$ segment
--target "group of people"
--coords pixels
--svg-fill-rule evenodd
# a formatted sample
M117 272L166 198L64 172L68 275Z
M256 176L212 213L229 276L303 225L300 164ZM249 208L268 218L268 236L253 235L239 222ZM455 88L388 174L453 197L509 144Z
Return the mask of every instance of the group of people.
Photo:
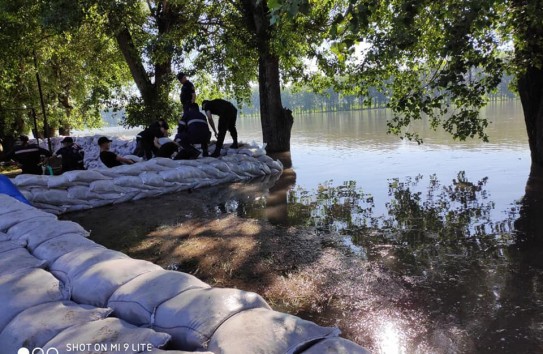
M203 100L202 105L203 115L196 101L196 94L194 85L188 79L185 73L181 72L176 76L182 85L180 99L183 109L183 114L178 123L177 133L173 141L161 144L161 139L169 137L169 124L163 119L156 121L137 135L137 144L134 154L147 160L153 157L164 157L180 159L196 158L201 153L192 146L197 143L201 146L203 156L219 157L227 131L232 135L233 143L230 148L238 148L237 132L236 128L237 110L233 104L223 99ZM209 128L210 126L217 140L214 152L209 156L208 147L212 134ZM218 132L212 119L213 114L219 116L218 127Z
M134 154L147 160L156 157L165 157L177 159L190 159L198 157L201 153L193 145L198 143L201 147L203 156L219 157L227 131L230 132L233 142L230 148L238 148L237 132L236 128L237 110L233 104L223 99L205 100L202 103L203 114L196 102L196 94L195 87L188 79L185 73L181 72L176 76L182 85L180 98L183 109L182 117L178 122L178 128L174 140L163 143L162 139L169 136L169 124L163 119L156 121L136 136L137 143ZM30 144L28 136L21 136L14 148L6 157L16 162L22 167L22 173L31 174L47 174L45 167L49 158L53 157L60 158L62 162L62 172L85 169L84 164L84 150L70 137L66 137L61 141L62 147L52 156L51 152L40 147L36 144ZM134 163L134 161L116 154L109 149L111 141L106 137L99 137L98 142L100 149L100 160L108 167ZM217 139L214 152L209 155L208 146L212 135L211 129ZM217 130L212 117L214 115L219 117Z
M6 159L14 161L20 166L23 174L48 174L46 168L48 165L48 160L53 157L61 159L61 172L85 169L83 160L84 158L84 152L80 146L74 143L73 138L69 137L65 137L61 142L62 146L54 155L48 150L41 147L35 143L29 143L29 138L25 135L21 135L18 140L13 149L7 154Z

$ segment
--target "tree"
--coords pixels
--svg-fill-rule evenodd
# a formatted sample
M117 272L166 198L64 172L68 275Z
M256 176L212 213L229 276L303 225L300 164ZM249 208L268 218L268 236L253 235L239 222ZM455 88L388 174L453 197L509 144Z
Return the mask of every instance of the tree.
M488 140L484 130L489 123L478 115L480 108L486 104L490 94L497 89L505 73L514 74L514 82L522 101L533 163L543 164L543 27L540 22L543 17L543 5L540 0L398 0L390 2L375 0L336 0L336 4L340 7L329 30L330 46L322 49L317 55L321 69L328 75L336 78L336 88L346 92L366 95L369 87L378 88L390 97L389 105L396 115L388 124L390 132L421 141L416 133L409 130L411 121L427 116L433 128L442 127L458 139L477 137ZM296 13L301 4L308 4L309 0L277 0L277 7Z
M95 126L101 122L100 111L106 103L111 103L113 93L120 90L127 79L126 70L114 44L104 33L103 21L95 11L82 12L77 3L69 2L43 2L31 0L19 0L15 1L0 1L0 19L1 25L0 38L2 81L0 85L0 138L9 138L28 131L30 127L34 128L29 112L33 110L41 113L40 100L35 74L40 74L47 114L51 128ZM42 132L43 124L43 117L41 117L38 128Z

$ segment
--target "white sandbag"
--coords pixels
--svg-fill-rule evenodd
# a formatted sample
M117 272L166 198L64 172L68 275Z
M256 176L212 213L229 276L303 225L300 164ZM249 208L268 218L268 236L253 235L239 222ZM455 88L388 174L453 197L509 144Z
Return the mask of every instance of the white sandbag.
M50 271L65 284L69 284L71 278L76 277L81 272L87 269L97 263L104 261L116 259L126 259L130 257L120 252L104 248L103 246L97 245L94 247L82 249L77 249L60 257L50 265Z
M106 176L95 170L75 170L73 171L69 171L62 174L67 177L68 181L73 182L71 183L78 182L84 182L88 183L99 180L106 180L111 178Z
M83 324L70 327L61 332L47 343L44 347L45 353L50 348L56 348L59 354L70 353L95 353L124 354L144 352L153 347L157 348L161 348L167 344L170 338L168 334L162 333L158 333L150 329L144 328L139 328L119 319L113 318L108 318L100 320L94 321ZM87 350L73 350L76 348L81 348L89 344L92 346Z
M197 167L204 172L207 178L219 179L223 178L228 174L224 172L213 166L209 165L201 165Z
M72 298L75 302L103 307L106 306L111 295L122 285L145 273L161 269L162 268L148 261L138 260L130 258L104 261L95 264L82 271L70 279L70 287Z
M81 203L80 201L71 199L68 196L68 190L52 189L44 190L39 193L33 193L34 197L32 203L41 203L54 205L75 204Z
M185 291L160 305L156 310L153 328L161 332L172 334L173 349L191 350L206 349L208 341L219 326L230 317L242 311L255 308L270 309L267 303L257 294L236 289L208 288L210 289L197 289Z
M216 160L211 162L210 161L209 165L221 171L226 173L230 173L231 171L231 170L228 164L223 161L219 160Z
M8 234L13 240L26 241L28 249L32 251L42 243L50 239L66 234L78 234L82 237L89 237L89 232L87 231L77 223L71 221L55 220L56 221L40 222L32 221L20 223L8 230Z
M34 220L39 220L42 222L47 222L56 220L58 218L56 216L37 209L31 207L31 209L25 210L14 210L13 212L7 213L0 215L0 231L6 231L11 228L23 222Z
M144 186L143 182L139 176L119 176L114 179L113 183L118 186L126 188L128 188L147 189L149 187L145 185Z
M103 247L87 238L81 237L80 234L69 233L47 240L39 245L32 250L32 254L39 259L45 260L50 264L57 260L57 259L63 255L79 249L88 249L94 247Z
M123 165L114 167L111 169L114 169L117 176L125 175L136 176L140 174L141 173L141 169L139 165L137 164L132 164L130 165Z
M300 354L370 354L370 352L353 342L343 338L338 337L336 338L327 338L318 342L307 349Z
M159 174L165 181L172 182L183 182L194 181L203 178L207 178L207 174L196 167L188 166L182 166L182 167L159 172Z
M164 172L142 172L139 176L144 184L147 185L157 187L167 187L173 185L169 182L165 181L161 174Z
M104 206L110 204L112 204L112 201L105 199L91 199L93 200L89 200L89 206L90 204L93 208L98 207Z
M161 269L147 273L141 275L121 286L113 293L108 302L108 306L112 308L115 316L138 326L145 325L152 325L153 315L157 306L185 291L197 288L209 288L209 285L205 283L193 276L185 273Z
M39 209L39 210L50 214L57 215L64 213L67 209L67 206L59 206L48 204L33 202L31 203L34 207Z
M8 234L0 233L0 254L13 250L14 249L23 248L27 245L23 242L13 241L9 240L9 239L7 235Z
M181 164L179 160L173 160L166 158L157 157L156 159L155 157L155 163L158 165L164 166L170 168L175 168L180 166Z
M68 194L69 199L74 199L85 200L92 196L92 192L90 192L89 186L71 186L67 188Z
M17 176L11 181L18 187L27 187L34 186L47 187L48 183L48 177L50 176L44 175L38 175L22 174Z
M329 337L337 337L340 332L338 328L332 327L322 327L312 322L304 320L296 316L264 309L254 309L241 312L225 321L212 336L207 349L213 352L226 354L247 353L272 353L291 354L296 353L317 341Z
M100 180L92 182L89 189L90 191L98 194L111 193L123 193L131 191L134 189L119 186L113 183L113 182L112 178L111 180Z
M60 175L58 176L49 176L47 183L47 187L52 189L57 188L63 188L67 187L71 184L66 175Z
M99 168L93 169L106 177L115 178L122 175L116 168L112 168L102 167L103 168Z
M69 327L103 319L109 316L112 310L108 308L97 308L85 305L79 305L70 301L57 301L34 306L26 309L17 315L4 329L0 334L0 347L3 353L17 353L22 346L31 350L36 347L43 347L49 341L65 329Z
M10 274L16 271L27 269L38 268L44 268L48 262L39 259L29 253L27 249L23 247L18 247L4 252L0 254L0 276Z
M113 204L118 204L133 200L135 196L136 196L140 193L138 192L129 192L127 193L122 193L116 198L111 198L112 201L113 199Z
M2 304L2 311L0 311L0 331L18 314L29 307L48 302L55 301L65 300L59 281L52 275L44 270L40 269L27 269L0 276L0 304Z
M6 194L4 194L0 193L0 218L3 214L17 211L30 210L34 209L33 207L14 198Z

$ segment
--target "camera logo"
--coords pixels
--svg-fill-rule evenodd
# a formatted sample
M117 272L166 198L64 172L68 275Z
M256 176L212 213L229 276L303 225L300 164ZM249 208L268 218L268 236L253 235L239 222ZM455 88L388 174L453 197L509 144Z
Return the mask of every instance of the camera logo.
M38 347L33 349L32 351L24 347L21 347L17 352L17 354L59 354L59 351L55 348L50 348L46 350L43 349Z

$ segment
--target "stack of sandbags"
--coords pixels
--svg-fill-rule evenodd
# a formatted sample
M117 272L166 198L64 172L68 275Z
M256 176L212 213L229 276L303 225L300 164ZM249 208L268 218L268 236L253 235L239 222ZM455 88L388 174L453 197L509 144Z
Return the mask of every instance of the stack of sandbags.
M33 337L35 346L58 349L62 353L75 351L67 344L80 343L99 343L106 346L106 352L138 352L143 347L117 348L116 343L145 344L155 352L169 341L172 349L190 351L209 351L215 353L279 353L366 353L363 349L351 342L338 338L339 330L333 327L324 327L288 314L273 311L262 297L257 294L236 289L213 288L189 274L165 270L149 262L130 258L122 253L105 248L85 238L89 234L77 224L59 220L8 196L0 195L0 256L18 250L24 250L28 255L20 258L17 272L11 265L8 275L2 275L3 259L7 262L14 261L13 257L0 257L0 303L9 306L0 316L0 347L4 341L15 347ZM37 325L50 318L54 318L57 324L50 326ZM37 315L40 321L32 325L27 322ZM104 318L112 312L116 318Z
M282 170L282 163L262 154L258 147L251 149L241 149L238 154L228 155L218 159L209 157L196 160L174 160L163 158L155 158L148 161L108 168L102 168L90 170L70 171L58 176L19 175L13 181L27 200L37 207L51 213L58 214L146 198L189 189L211 186L263 176L280 174Z

